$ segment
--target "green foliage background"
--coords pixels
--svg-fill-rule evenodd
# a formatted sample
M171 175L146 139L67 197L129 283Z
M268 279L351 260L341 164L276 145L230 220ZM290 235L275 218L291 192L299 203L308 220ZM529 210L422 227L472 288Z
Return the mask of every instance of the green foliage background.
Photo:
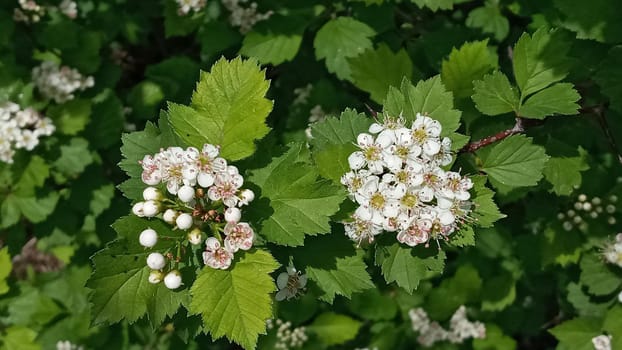
M55 349L58 341L68 340L85 348L144 349L274 349L275 331L265 332L265 318L278 318L306 328L309 339L303 349L412 349L418 347L407 310L422 306L433 320L446 324L459 305L467 305L470 318L487 324L487 338L461 344L439 343L432 349L592 349L591 339L604 332L613 336L613 349L622 349L622 304L616 299L622 288L622 268L605 264L600 251L622 227L622 181L622 61L622 29L616 0L575 1L473 0L257 1L258 11L274 13L245 34L229 23L229 10L218 0L209 0L202 11L179 17L174 1L78 0L78 19L72 20L52 10L38 23L28 25L12 20L17 0L0 3L0 103L9 100L40 111L53 120L58 130L32 152L18 151L13 165L0 163L0 349ZM374 247L358 248L346 238L339 223L353 210L339 181L358 133L368 129L376 110L412 119L421 111L442 122L444 135L452 138L458 156L453 168L474 176L474 226L459 232L440 251L434 247L410 249L384 237ZM138 159L169 145L199 146L206 142L221 144L224 157L235 162L260 198L248 210L260 238L259 249L241 255L232 271L200 270L188 260L183 276L197 281L175 292L147 283L143 249L136 243L138 233L153 222L126 216L142 192ZM31 82L30 70L45 60L58 61L95 78L95 86L59 105L42 97ZM274 279L291 259L310 278L306 294L296 300L273 303ZM594 218L574 207L580 194L615 208ZM310 126L313 138L307 141L310 111L319 105L327 118ZM504 139L471 149L475 142L493 135ZM222 294L232 295L231 306L214 308ZM299 101L296 91L310 86L308 98ZM253 285L250 295L234 291ZM163 225L157 231L179 235ZM61 1L40 1L49 7Z

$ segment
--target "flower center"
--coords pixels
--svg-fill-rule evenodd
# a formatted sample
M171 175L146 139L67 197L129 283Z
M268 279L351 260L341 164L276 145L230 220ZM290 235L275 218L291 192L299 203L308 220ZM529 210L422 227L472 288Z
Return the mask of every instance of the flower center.
M371 206L375 209L379 209L383 208L385 203L385 199L383 195L380 193L378 192L373 195L372 196L370 202Z
M381 149L377 146L369 146L371 147L367 147L364 151L364 156L366 160L371 161L375 161L380 159Z

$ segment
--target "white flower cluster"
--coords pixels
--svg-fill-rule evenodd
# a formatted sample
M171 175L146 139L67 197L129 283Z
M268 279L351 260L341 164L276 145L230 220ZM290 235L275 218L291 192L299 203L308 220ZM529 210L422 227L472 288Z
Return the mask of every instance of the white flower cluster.
M78 11L76 2L71 0L64 0L58 5L58 10L66 16L71 19L75 19L77 17Z
M198 12L202 10L205 6L206 4L206 0L175 0L178 6L178 14L179 16L183 16L187 15L191 12Z
M592 338L592 342L595 350L612 350L611 342L612 340L612 336L608 335L601 335L596 337Z
M421 244L428 244L430 239L445 239L458 228L460 224L468 220L471 209L470 195L469 191L473 185L472 181L456 172L446 171L441 168L452 163L451 142L449 138L440 138L441 126L439 122L419 113L410 128L405 127L403 119L386 116L383 124L373 123L369 129L369 133L358 134L357 143L360 150L351 154L348 159L351 171L342 176L341 181L347 188L352 199L359 205L352 217L353 221L344 223L346 234L353 240L360 242L364 240L372 242L375 236L384 231L397 232L397 240L412 247Z
M562 221L563 230L570 231L576 228L582 231L587 231L589 227L589 220L596 220L603 216L607 216L607 223L614 226L617 222L616 217L618 197L613 194L604 199L597 197L590 198L585 194L580 194L574 204L573 209L570 209L565 212L561 212L557 214L558 220Z
M0 106L0 161L7 163L13 163L13 159L16 149L25 149L29 151L33 149L38 145L40 137L50 135L54 132L55 128L52 122L49 118L43 117L36 111L31 108L21 109L19 105L11 102L7 102Z
M613 264L622 267L622 233L618 233L615 238L614 242L606 244L604 248L603 255L607 263Z
M276 319L276 321L269 319L266 323L268 331L276 328L276 333L277 341L274 347L276 349L285 350L302 347L308 339L306 332L306 328L303 326L292 329L292 325L290 321L284 322L280 319Z
M78 345L74 344L67 340L63 341L58 341L56 344L56 350L83 350L83 347Z
M308 120L309 126L305 129L305 133L307 137L307 139L312 139L313 137L311 128L311 124L322 121L327 118L326 117L326 113L321 106L322 105L316 105L310 110L310 114Z
M282 272L277 278L277 286L279 289L275 297L277 301L288 300L297 296L304 291L307 281L307 276L301 272L296 270L296 269L293 265L287 266L286 272Z
M413 330L420 334L417 340L420 344L426 347L430 347L437 342L444 341L448 341L455 344L459 344L470 338L482 339L486 337L486 332L485 325L480 322L472 322L467 319L465 306L460 306L453 315L450 320L450 330L444 329L438 322L430 320L426 312L422 308L412 309L408 312L411 320Z
M39 5L35 0L18 0L19 7L14 9L13 18L16 22L33 23L37 23L44 16L46 11L44 6Z
M307 103L313 89L313 85L310 83L302 87L295 88L293 91L295 97L292 102L292 106L303 105Z
M161 214L163 220L178 229L188 231L187 240L192 244L198 244L202 242L204 224L208 227L213 235L205 240L206 249L203 253L203 260L207 266L217 269L226 269L230 267L235 251L251 249L255 233L248 223L240 221L242 213L240 208L254 199L254 193L248 189L240 189L244 181L236 166L228 165L225 159L219 157L219 147L206 143L201 150L190 146L185 150L179 147L169 147L154 155L146 155L140 163L143 169L141 177L143 182L150 186L166 185L168 196L155 187L147 187L143 193L143 201L136 203L132 209L134 214L141 217L154 217ZM161 272L167 265L167 260L172 261L172 253L167 257L155 251L148 256L147 265L153 270L149 280L153 283L159 283L163 276L166 286L172 289L178 288L182 280L175 269L165 276ZM142 245L148 248L154 247L158 239L158 233L151 229L147 229L140 234L139 240ZM171 280L167 282L169 275Z
M273 11L269 11L265 13L258 13L258 6L256 2L251 2L247 8L241 5L248 3L248 0L221 0L224 7L231 12L229 19L230 24L235 27L239 27L239 31L243 34L249 32L256 23L267 19L273 15Z
M94 80L92 76L84 77L77 70L66 66L61 66L57 63L52 61L45 61L39 66L32 69L32 79L39 91L44 97L53 99L57 103L63 103L73 99L76 91L82 91L94 85Z

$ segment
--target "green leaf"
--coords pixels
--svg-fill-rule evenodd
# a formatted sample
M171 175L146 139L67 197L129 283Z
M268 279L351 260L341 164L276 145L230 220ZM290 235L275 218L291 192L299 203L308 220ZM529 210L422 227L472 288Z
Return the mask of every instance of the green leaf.
M590 169L586 159L587 153L581 147L578 156L569 157L564 156L560 157L552 156L546 164L543 172L546 180L553 185L552 191L558 195L562 196L563 195L568 196L577 188L582 184L582 177L581 172Z
M72 138L68 144L60 146L61 153L60 157L54 162L54 167L65 175L71 177L75 177L82 173L87 166L93 162L93 158L90 151L88 142L82 138Z
M600 316L604 315L609 305L608 303L601 303L593 302L590 298L582 289L581 285L573 282L568 284L567 290L568 292L567 299L577 311L579 315L584 316L600 317Z
M531 37L527 32L520 37L514 48L513 55L513 68L516 81L521 91L521 101L529 95L565 78L568 73L570 65L570 61L566 56L570 48L570 44L563 32L558 30L548 30L540 27Z
M112 226L119 235L119 239L115 240L93 256L94 271L87 284L93 291L91 297L93 322L97 324L103 322L114 323L124 319L132 323L147 314L149 319L154 327L158 326L166 316L171 316L176 312L180 305L188 296L188 289L170 290L161 284L151 284L148 280L148 276L151 270L145 263L147 255L153 252L163 253L172 248L175 241L183 232L179 230L173 231L169 225L158 219L150 220L133 216L126 216L116 221ZM147 250L138 243L138 235L146 228L152 228L157 232L160 238L155 246Z
M362 324L362 323L347 316L338 314L331 312L325 312L317 317L312 324L307 327L307 330L317 335L317 336L322 342L328 346L342 344L355 338Z
M557 83L530 96L520 107L518 113L522 117L536 119L543 119L547 116L558 114L565 115L576 115L580 106L576 103L580 98L579 94L570 83Z
M302 34L276 34L272 33L266 34L255 32L250 32L245 37L239 53L248 57L253 57L263 64L269 64L278 65L284 62L293 60L299 50L302 39Z
M362 292L354 294L351 301L348 305L351 312L356 315L364 319L375 320L390 320L394 318L398 310L396 303L390 295L381 294L377 288L373 288Z
M465 2L461 0L411 0L411 2L414 2L418 7L422 8L426 7L435 12L440 9L443 10L448 10L453 9L453 5L457 3Z
M494 145L490 151L482 160L481 170L488 174L491 179L507 186L516 187L535 186L542 177L544 167L549 158L545 153L544 148L532 143L532 139L522 135L513 135Z
M195 85L200 67L195 61L186 56L172 56L153 65L148 66L145 71L145 77L159 85L165 93L167 100L179 102L186 102Z
M357 113L356 110L346 109L339 118L329 117L320 122L311 125L311 132L313 137L309 142L312 146L312 154L318 170L321 176L330 179L339 185L341 176L351 170L347 159L351 153L357 150L355 144L359 133L367 132L369 127L372 123L372 119L367 117L362 113Z
M164 93L161 86L150 80L143 80L131 89L128 95L128 101L129 105L132 109L132 113L135 115L145 119L152 118L157 111L165 97Z
M475 193L472 200L474 207L472 215L475 220L477 225L484 228L491 227L493 226L494 222L507 216L501 213L493 199L494 193L492 190L485 186L486 182L486 177L482 176L473 176L471 178L474 184L473 189Z
M481 41L469 42L462 45L459 49L453 48L448 58L442 62L441 78L447 89L452 92L456 98L465 98L471 96L473 92L473 82L477 80L482 79L484 75L497 67L498 63L498 56L487 47L488 40Z
M497 115L512 112L518 112L519 106L519 96L518 92L510 83L506 76L498 70L486 76L481 80L474 82L474 94L472 98L475 103L478 110L487 115Z
M385 98L390 86L399 86L403 78L417 80L421 77L421 73L417 71L416 77L412 77L414 69L413 64L407 52L403 49L394 54L387 45L382 43L375 50L371 48L359 55L348 60L350 65L351 73L351 79L354 85L360 89L371 94L371 99L380 103Z
M482 339L473 339L473 350L495 350L499 349L508 350L515 350L517 345L515 340L511 337L504 334L502 330L495 324L486 324L486 337Z
M432 319L439 320L447 319L462 305L477 301L481 298L482 286L482 280L477 269L469 264L464 264L457 269L454 276L450 278L445 278L438 287L432 289L429 294L425 303L427 311Z
M9 287L6 281L10 274L12 267L11 258L8 252L8 247L3 247L5 248L0 249L0 295L6 294L9 291Z
M60 105L51 106L47 111L47 115L52 119L58 131L64 134L71 135L75 135L84 129L87 124L88 124L92 106L90 101L85 99L74 99Z
M214 340L223 336L247 349L254 349L259 335L266 332L266 320L272 317L272 298L270 294L275 290L275 285L269 274L280 266L270 254L264 251L257 250L243 253L238 261L228 270L219 270L206 267L199 274L191 289L192 299L190 306L190 312L201 315L205 326Z
M35 342L37 336L37 332L29 328L21 326L12 326L4 330L3 342L1 350L40 350L41 346Z
M261 197L270 200L270 208L274 211L262 223L259 233L269 241L277 244L294 246L303 244L305 235L316 235L330 232L329 217L337 212L340 204L345 198L345 193L342 186L336 186L329 181L320 178L317 170L311 166L309 153L303 144L292 144L287 152L283 155L274 159L264 168L254 171L248 180L261 188ZM255 206L252 210L258 210L259 206Z
M509 21L501 12L498 3L495 1L488 1L484 6L473 9L468 15L465 23L467 27L474 28L479 28L484 33L490 34L499 42L506 38L509 32Z
M427 277L429 273L439 273L443 271L446 257L444 251L440 250L434 255L430 255L434 251L427 251L428 256L423 257L415 256L412 247L403 246L398 243L394 243L387 246L377 246L376 250L375 259L376 265L381 267L382 273L387 283L396 282L398 286L404 288L408 293L412 293L418 286L421 280Z
M555 0L554 4L561 12L563 16L561 24L564 27L577 33L577 39L590 39L613 44L620 43L620 38L622 35L622 23L620 22L618 13L611 8L612 3L608 0L596 0L588 2L577 0Z
M581 271L580 280L582 285L586 286L589 292L595 295L609 295L618 289L622 283L622 281L619 276L610 269L602 259L600 259L595 255L584 255L580 262Z
M145 126L144 130L122 135L121 139L122 141L121 152L124 158L119 164L119 167L126 172L128 176L139 180L142 173L142 167L139 163L144 157L146 155L158 153L161 146L160 137L160 133L157 127L149 121Z
M254 141L263 138L270 130L265 124L265 120L272 109L272 101L265 98L270 83L265 78L265 73L254 60L244 60L237 58L230 61L222 58L213 65L210 73L202 72L201 78L193 95L191 107L169 104L169 117L171 125L178 136L189 145L201 148L205 142L221 146L221 156L229 160L238 160L249 156L254 153L255 149Z
M374 286L366 269L367 267L363 259L362 253L358 253L357 255L337 258L334 268L325 268L307 267L306 272L309 279L314 281L325 293L318 298L331 304L337 294L350 298L353 293L375 287Z
M593 350L592 338L601 334L601 321L597 319L585 317L580 317L565 322L549 330L559 341L561 345L566 345L568 349L579 350Z
M44 159L39 156L35 155L30 157L30 159L28 164L21 174L18 182L14 186L13 192L18 196L29 197L35 195L35 190L44 184L50 173L49 168Z
M8 213L9 220L17 219L14 215L20 212L32 223L38 223L44 221L55 209L60 196L57 192L52 192L43 197L21 197L12 194L6 197L2 207L3 221L4 224L4 215Z
M481 311L499 311L503 310L512 304L516 298L516 282L511 273L504 270L502 272L485 281L483 287Z
M622 99L619 98L622 94L622 46L614 46L609 52L607 57L600 65L594 78L600 87L603 94L608 97L611 108L619 112L622 112Z
M619 349L622 344L622 308L619 304L615 305L608 311L603 323L603 330L612 336L612 349Z
M454 108L452 92L446 90L441 80L440 76L437 75L427 80L418 82L414 87L408 80L404 79L399 90L394 88L390 89L384 102L384 111L395 117L401 113L406 121L414 121L417 113L426 114L430 117L440 122L443 128L441 135L446 136L450 135L457 130L460 124L460 120L461 112Z
M471 246L475 245L475 233L472 227L467 225L464 225L457 231L453 233L450 237L449 243L454 246L461 247Z
M351 70L347 60L348 58L357 56L373 46L370 38L376 35L374 30L364 23L356 20L350 17L339 17L329 21L320 28L314 40L315 55L318 60L326 59L326 65L329 71L336 74L341 79L351 79Z

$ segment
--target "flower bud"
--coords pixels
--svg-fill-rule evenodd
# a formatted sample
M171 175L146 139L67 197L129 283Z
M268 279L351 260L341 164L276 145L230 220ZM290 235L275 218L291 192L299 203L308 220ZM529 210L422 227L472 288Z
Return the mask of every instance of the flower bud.
M173 270L168 273L164 278L164 283L167 288L172 289L176 289L180 287L182 283L181 275L180 275L179 271L175 270Z
M166 259L165 258L161 253L155 252L150 254L147 257L147 264L151 269L155 270L159 270L165 267L166 263Z
M201 172L197 177L197 182L201 187L206 188L207 188L213 185L215 178L212 174L208 173Z
M253 191L249 189L245 189L241 191L240 196L239 206L243 205L247 205L254 200L255 196Z
M229 222L238 223L241 218L241 212L238 208L234 207L230 207L225 210L224 216L226 221Z
M178 214L175 210L171 209L167 209L163 214L163 220L168 223L170 224L174 224L175 222L176 217L177 219Z
M147 248L151 248L152 247L156 244L158 239L157 233L154 229L149 228L142 231L139 236L139 243L143 246Z
M189 232L187 236L188 241L192 244L195 245L197 245L201 243L202 233L200 229L199 228L195 228Z
M192 227L193 221L193 219L191 215L186 213L181 213L175 220L176 224L179 229L186 230Z
M194 188L190 186L184 185L178 190L177 194L179 198L182 202L187 203L191 202L194 198L195 196L195 192Z
M144 189L143 193L143 197L145 201L157 201L161 200L162 196L159 190L154 187L148 187Z
M143 207L143 213L145 217L153 217L158 214L160 210L160 206L158 202L151 200L149 200L144 202Z
M143 210L144 206L144 202L138 202L132 206L132 213L135 215L139 217L144 217L144 213Z
M159 283L161 282L163 277L163 273L157 270L152 270L149 275L148 279L150 283L155 284Z

